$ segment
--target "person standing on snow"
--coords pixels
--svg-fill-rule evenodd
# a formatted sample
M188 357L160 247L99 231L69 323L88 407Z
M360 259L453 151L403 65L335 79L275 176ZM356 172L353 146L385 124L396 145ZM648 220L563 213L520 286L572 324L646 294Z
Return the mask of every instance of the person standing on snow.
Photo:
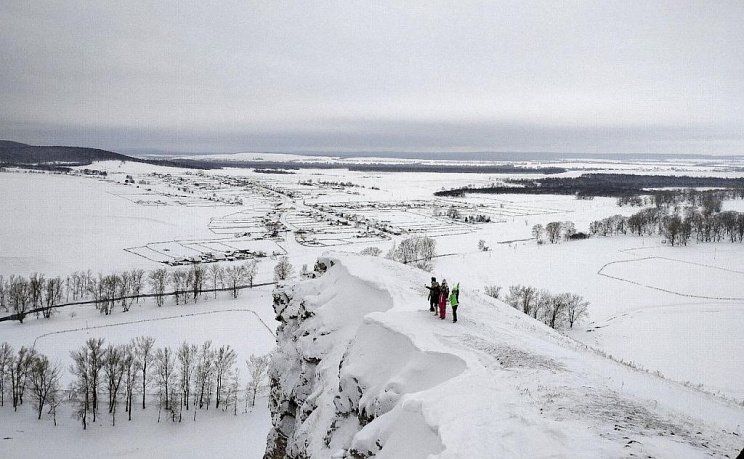
M435 277L431 277L431 286L425 286L429 291L428 297L430 304L430 312L436 312L436 307L439 301L440 293L440 287Z
M440 319L445 319L446 311L446 306L449 294L449 289L446 282L444 278L440 287L439 311Z
M457 323L457 310L459 303L459 281L453 288L449 296L449 301L452 308L453 319L453 323Z

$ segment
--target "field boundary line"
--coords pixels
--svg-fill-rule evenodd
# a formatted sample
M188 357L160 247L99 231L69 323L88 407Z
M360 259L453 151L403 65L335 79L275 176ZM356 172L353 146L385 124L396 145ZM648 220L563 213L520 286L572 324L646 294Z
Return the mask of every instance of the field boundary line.
M55 331L42 334L35 337L32 345L35 349L38 340L50 336L74 332L92 330L141 323L175 319L195 316L216 314L224 312L245 312L252 313L273 337L276 338L275 334L271 329L260 317L256 312L251 309L245 308L232 308L226 309L207 311L195 312L169 316L145 319L134 320L94 326L89 326Z
M606 263L597 271L598 275L639 286L679 296L690 298L725 301L744 301L744 297L716 297L700 295L686 294L654 286L648 285L635 281L619 277L604 273L603 270L607 267L614 264L627 263L636 261L640 261L652 259L662 259L672 261L707 267L740 274L744 274L740 272L692 262L687 262L664 257L650 256L636 259L624 260L618 260Z

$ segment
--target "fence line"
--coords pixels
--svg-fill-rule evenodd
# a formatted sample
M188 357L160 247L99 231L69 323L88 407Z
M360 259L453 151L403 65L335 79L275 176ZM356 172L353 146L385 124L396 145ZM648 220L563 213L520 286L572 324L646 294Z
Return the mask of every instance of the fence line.
M90 300L71 302L32 309L23 313L24 318L31 314L40 313L48 310L71 306L102 303L105 302L115 302L129 299L150 298L161 296L165 297L179 295L193 292L193 290L183 290L179 291L165 292L162 295L154 293L135 295L131 295L102 300ZM245 289L271 285L276 285L278 282L266 282L247 285L242 285L234 287L226 287L200 290L200 293L211 293L225 291L241 290ZM0 322L14 320L18 320L20 314L16 313L8 316L0 317Z

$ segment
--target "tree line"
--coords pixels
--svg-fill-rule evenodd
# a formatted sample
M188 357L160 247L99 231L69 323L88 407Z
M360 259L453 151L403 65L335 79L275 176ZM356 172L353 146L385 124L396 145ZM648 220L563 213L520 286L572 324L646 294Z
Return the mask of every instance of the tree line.
M516 285L509 287L504 300L507 304L529 316L544 323L554 329L566 327L572 328L574 324L587 315L589 303L581 296L573 293L566 293L554 294L546 290L538 289L531 286ZM501 288L496 286L486 286L484 290L487 295L500 299Z
M630 197L648 194L648 189L659 188L694 188L711 187L733 189L738 190L740 194L744 193L744 178L704 177L659 175L617 174L588 173L575 177L548 177L516 179L506 179L504 185L491 184L490 186L482 187L469 186L434 192L435 196L462 196L467 193L505 194L556 195L568 195L600 197Z
M725 240L732 242L742 242L744 238L744 213L733 211L716 211L716 207L699 209L694 207L687 207L682 210L659 208L654 207L642 210L628 217L616 215L592 222L589 227L589 232L595 235L608 236L630 234L641 236L648 235L660 235L673 246L678 245L686 245L693 237L698 242L718 242Z
M643 207L647 206L664 207L685 205L720 211L722 202L726 200L740 199L744 199L744 188L721 189L709 190L700 190L693 188L682 188L684 189L661 190L652 190L643 195L622 196L617 199L617 206L632 206Z
M105 275L101 273L93 274L91 270L75 272L65 277L46 277L42 274L34 273L28 277L13 275L5 278L0 274L0 310L13 312L15 319L22 323L29 313L49 319L58 305L81 302L92 302L100 313L109 316L117 306L125 313L143 297L153 297L157 306L164 306L166 296L173 296L176 304L195 303L208 292L213 292L216 299L217 290L229 290L234 298L238 297L239 290L245 286L253 286L257 270L257 261L251 260L243 264L224 267L213 263L207 268L195 263L188 269L169 270L160 268L147 272L137 269ZM275 270L275 278L282 280L293 272L287 258L283 257Z
M48 357L24 345L17 352L7 343L0 344L0 406L6 406L6 393L15 412L24 402L24 395L31 395L38 420L42 418L45 410L56 422L57 408L68 398L74 406L74 414L85 429L103 413L109 415L112 426L116 426L117 412L123 409L128 420L132 420L135 404L146 410L148 390L154 390L157 397L158 423L163 413L174 422L181 422L185 413L192 411L194 421L198 410L219 409L237 414L240 401L240 392L244 392L244 411L255 405L256 395L262 387L268 371L269 356L251 356L244 362L249 376L242 391L236 352L229 346L213 346L211 340L198 345L185 342L176 348L155 346L155 338L142 336L122 345L108 344L101 338L90 338L79 348L71 352L69 370L73 378L67 391L63 390L60 382L62 370L58 364L51 363Z

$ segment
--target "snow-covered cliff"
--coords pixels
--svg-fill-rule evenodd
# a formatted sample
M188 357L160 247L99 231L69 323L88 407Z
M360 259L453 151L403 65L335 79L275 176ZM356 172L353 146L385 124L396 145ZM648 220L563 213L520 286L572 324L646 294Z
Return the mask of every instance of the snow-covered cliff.
M275 290L275 310L280 323L270 373L272 385L270 403L273 426L268 439L266 457L453 457L570 456L575 457L638 456L736 456L744 444L744 408L623 365L595 353L500 302L477 293L464 279L455 279L463 284L458 324L431 316L425 297L428 273L379 258L338 254L319 260L328 269L317 277Z

